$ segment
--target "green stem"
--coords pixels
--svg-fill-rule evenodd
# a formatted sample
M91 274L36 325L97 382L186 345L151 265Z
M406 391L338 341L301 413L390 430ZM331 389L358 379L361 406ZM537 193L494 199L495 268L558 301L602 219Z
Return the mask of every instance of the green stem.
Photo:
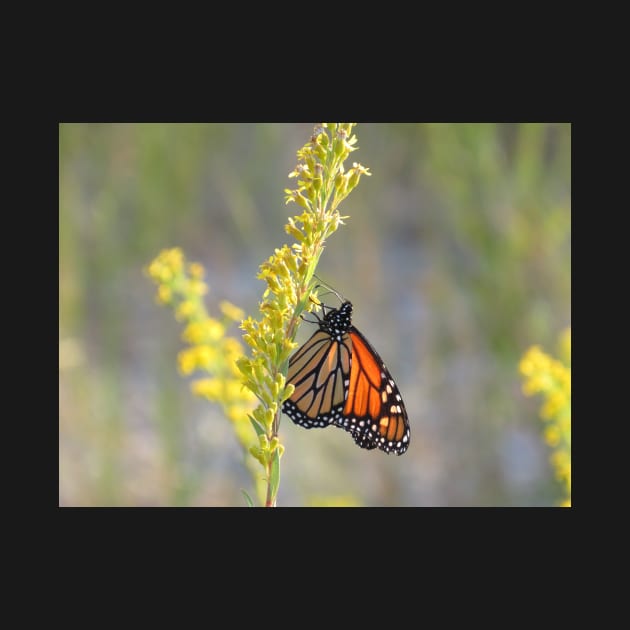
M267 465L267 492L265 504L265 507L276 507L275 497L271 496L271 490L272 486L271 481L271 460Z

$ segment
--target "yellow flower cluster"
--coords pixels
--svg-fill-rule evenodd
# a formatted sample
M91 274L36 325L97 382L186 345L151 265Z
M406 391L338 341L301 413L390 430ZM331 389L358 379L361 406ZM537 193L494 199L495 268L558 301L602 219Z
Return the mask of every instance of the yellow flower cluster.
M286 203L293 201L311 213L315 210L317 219L325 224L326 236L337 229L343 218L336 211L338 205L358 185L361 175L371 176L369 169L354 161L352 168L345 172L343 163L351 152L358 149L356 136L350 135L356 123L323 123L314 130L309 142L297 152L299 163L289 175L290 178L297 178L298 189L285 189L285 197ZM304 223L304 231L307 236L312 232L308 229L310 222L308 214L296 218ZM294 226L290 218L287 231L301 241L300 235L291 230Z
M298 269L295 256L285 244L281 249L276 249L275 254L262 264L258 277L267 281L267 286L260 309L262 316L258 321L250 317L242 322L241 327L244 331L243 339L252 349L252 357L241 357L237 363L242 375L242 382L261 402L253 411L250 420L258 436L258 445L250 446L250 453L265 469L270 484L265 505L274 505L279 477L279 461L284 449L277 438L281 403L293 392L293 385L286 385L286 369L282 369L288 362L288 358L295 346L287 332L290 327L289 323L296 309L297 301L296 284L293 279ZM273 479L275 490L271 491Z
M556 478L564 484L568 496L560 505L571 506L571 366L571 329L567 328L562 334L560 340L560 354L562 361L551 357L536 345L530 348L524 355L519 364L519 371L525 378L522 391L529 396L541 393L545 399L540 411L541 418L545 421L544 438L546 442L553 450L551 461L556 473Z
M182 309L181 318L186 319L186 313L191 314L194 310L199 298L207 293L208 288L203 280L204 270L200 264L194 263L186 266L183 253L180 248L173 248L168 250L163 250L149 265L146 270L147 275L153 279L158 285L158 291L157 298L159 303L168 304L177 298L177 306Z
M357 185L362 174L370 175L367 169L355 163L348 173L344 173L343 162L355 148L356 137L350 135L354 124L323 124L315 128L309 142L297 152L299 163L288 177L296 177L298 186L295 190L285 189L287 203L293 201L304 209L301 215L289 218L284 230L298 241L290 247L285 244L261 264L258 277L267 283L259 309L262 317L257 321L250 317L242 322L243 339L252 349L251 357L243 357L237 362L246 386L261 401L250 418L259 438L260 445L251 448L250 452L266 468L270 482L266 505L274 505L279 475L279 460L283 450L278 441L281 403L293 393L293 385L286 383L289 356L296 345L294 341L300 315L313 306L309 299L313 275L327 237L337 229L344 219L337 210L338 203Z
M242 310L226 301L219 303L223 316L221 321L209 315L202 299L209 289L203 279L205 272L203 266L198 263L186 264L181 248L173 248L162 252L147 266L146 273L158 285L157 298L160 303L172 305L176 319L186 324L181 338L190 346L180 352L177 359L180 372L186 376L198 371L206 371L209 376L191 382L191 389L194 394L220 405L226 416L232 421L236 434L245 450L255 441L256 436L246 416L254 407L255 396L243 387L237 362L244 354L243 346L237 339L226 335L228 326L243 319L244 314Z

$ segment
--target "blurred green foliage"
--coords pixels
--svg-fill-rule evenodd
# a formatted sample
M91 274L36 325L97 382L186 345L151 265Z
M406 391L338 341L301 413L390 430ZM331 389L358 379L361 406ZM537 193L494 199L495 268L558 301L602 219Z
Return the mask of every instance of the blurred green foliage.
M360 450L339 431L304 431L285 418L280 429L286 449L279 505L323 504L326 497L344 496L360 505L552 505L562 498L539 431L534 400L523 397L515 365L532 343L551 348L558 332L570 324L570 160L571 126L564 124L358 124L356 160L369 165L372 175L343 203L348 225L323 254L318 274L355 303L355 322L384 358L405 398L412 428L412 446L402 459ZM249 485L239 445L219 413L192 395L177 373L174 358L182 348L178 328L168 313L155 307L153 291L141 274L143 266L163 248L179 245L190 259L202 261L213 291L207 298L211 310L226 299L254 313L263 285L255 277L261 259L288 240L282 229L288 215L283 193L295 163L295 151L312 131L313 124L63 124L59 126L60 298L60 505L245 505L240 489Z

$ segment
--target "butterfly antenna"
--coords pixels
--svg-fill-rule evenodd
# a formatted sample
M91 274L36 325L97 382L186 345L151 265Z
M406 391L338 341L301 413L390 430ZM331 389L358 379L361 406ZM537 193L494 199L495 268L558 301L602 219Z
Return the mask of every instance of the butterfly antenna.
M316 289L320 287L327 289L327 293L333 293L342 303L346 301L344 297L333 288L322 280L317 274L313 274L314 277L318 279L320 283L314 286L313 289Z

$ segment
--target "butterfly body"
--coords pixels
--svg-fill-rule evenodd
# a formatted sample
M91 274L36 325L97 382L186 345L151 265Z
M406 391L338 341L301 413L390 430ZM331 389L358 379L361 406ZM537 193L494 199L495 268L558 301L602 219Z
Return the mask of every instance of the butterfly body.
M345 300L338 309L330 308L318 322L318 330L290 357L287 381L295 386L293 394L283 404L283 411L297 424L306 428L321 428L333 425L350 432L356 444L365 449L378 448L388 453L402 454L408 449L410 434L408 416L397 386L379 355L367 340L352 324L352 304Z

